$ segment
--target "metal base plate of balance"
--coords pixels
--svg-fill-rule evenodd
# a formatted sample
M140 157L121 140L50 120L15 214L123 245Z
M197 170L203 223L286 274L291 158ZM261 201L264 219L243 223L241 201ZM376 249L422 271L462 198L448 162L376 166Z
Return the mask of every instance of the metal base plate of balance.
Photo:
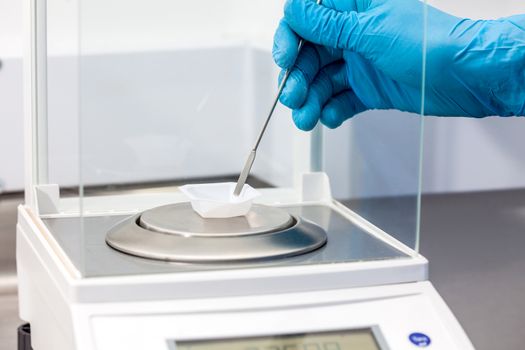
M249 213L245 216L222 219L205 219L194 212L189 203L178 203L151 209L120 222L109 231L106 237L107 244L115 249L128 254L152 259L182 262L219 262L261 260L294 256L310 252L323 246L327 240L326 232L316 224L294 216L279 208L259 205L254 205Z

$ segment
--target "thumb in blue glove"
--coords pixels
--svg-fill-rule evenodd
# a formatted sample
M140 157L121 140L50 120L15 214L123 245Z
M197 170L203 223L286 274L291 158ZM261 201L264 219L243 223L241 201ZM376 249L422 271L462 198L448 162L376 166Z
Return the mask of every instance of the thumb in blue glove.
M423 58L424 4L417 0L325 0L321 6L310 0L288 0L285 6L285 16L276 32L273 52L276 63L284 69L292 68L292 72L281 97L281 102L292 109L294 122L301 130L311 130L319 120L328 127L335 128L354 115L369 109L395 109L411 112L421 112L421 95ZM525 16L517 16L495 20L478 20L462 19L428 7L427 85L426 90L425 113L433 115L482 117L492 115L510 116L525 114ZM309 41L300 54L296 51L300 36Z

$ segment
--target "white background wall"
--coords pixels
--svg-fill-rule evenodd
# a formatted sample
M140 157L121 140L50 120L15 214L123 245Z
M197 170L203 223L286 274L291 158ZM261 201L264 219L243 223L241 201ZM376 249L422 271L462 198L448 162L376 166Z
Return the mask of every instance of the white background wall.
M525 156L522 151L525 145L525 119L517 118L489 118L481 120L475 120L460 118L428 118L426 122L424 191L431 192L469 191L525 187ZM0 0L0 59L4 63L0 73L0 187L9 190L17 190L22 188L22 144L21 49L21 18L22 0ZM482 1L468 0L459 1L445 0L432 0L432 4L460 16L481 17L497 17L520 12L525 13L525 5L524 1L510 0L494 2L486 0ZM100 22L87 22L95 28L100 28L100 34L86 39L92 48L98 46L98 50L102 50L112 41L96 39L103 38L112 26L112 11L118 11L119 6L113 6L100 13L93 12L89 18L100 18ZM348 180L347 176L352 170L349 160L343 161L328 161L331 172L335 174L337 186L343 186ZM53 32L58 43L62 42L63 54L71 43L73 33L58 25ZM340 131L327 133L335 145L345 145L350 133L342 129ZM54 0L49 2L69 11L74 11L74 1L66 0ZM277 5L272 3L273 7L268 7L268 2L255 1L256 11L277 11ZM139 35L138 39L150 45L149 50L158 49L158 45L149 39L153 36ZM163 33L162 21L150 30ZM89 6L94 10L104 2L91 1ZM146 15L141 13L135 20L148 19ZM202 41L207 38L204 34L209 31L202 29ZM61 47L52 49L59 55ZM166 1L157 0L165 5ZM244 25L241 20L237 25ZM214 17L218 10L213 12ZM117 27L126 28L130 26Z
M277 71L267 58L259 67L250 66L259 60L257 50L238 49L249 37L254 47L271 47L271 40L280 16L271 15L279 12L282 6L278 1L268 4L265 0L235 1L200 0L191 2L177 0L129 1L83 1L80 26L77 22L77 1L61 0L48 0L48 93L50 182L66 185L78 182L78 84L81 84L83 181L92 184L141 181L232 174L238 171L255 137L254 123L250 116L263 116L273 93ZM17 18L5 31L0 44L0 56L5 58L0 90L13 97L0 104L5 145L0 152L0 178L6 191L22 189L22 103L16 99L21 98L21 7L19 2L0 0L7 10L0 14ZM271 147L262 147L255 170L267 178L291 180L289 168L276 165L271 172L264 165L282 158L291 167L292 162L276 153ZM263 93L257 101L251 98L253 82L250 78L255 68L259 70L258 82ZM80 49L83 57L80 62L73 55ZM173 49L184 50L183 54L173 54ZM83 32L78 42L78 28ZM218 49L206 51L201 47Z

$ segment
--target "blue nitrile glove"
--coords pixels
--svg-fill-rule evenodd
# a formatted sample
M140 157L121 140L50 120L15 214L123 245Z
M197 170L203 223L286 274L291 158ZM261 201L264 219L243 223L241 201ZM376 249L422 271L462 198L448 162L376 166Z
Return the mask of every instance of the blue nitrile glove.
M318 5L312 0L288 0L285 6L285 16L275 34L273 56L277 64L284 69L294 67L281 97L281 102L292 109L294 122L301 130L311 130L319 120L325 125L332 128L338 127L348 118L369 109L394 109L419 113L421 108L422 64L424 21L424 4L417 0L324 0L322 5ZM425 115L482 117L492 115L509 116L525 114L525 14L497 20L474 20L458 18L428 6ZM299 36L309 41L297 58Z

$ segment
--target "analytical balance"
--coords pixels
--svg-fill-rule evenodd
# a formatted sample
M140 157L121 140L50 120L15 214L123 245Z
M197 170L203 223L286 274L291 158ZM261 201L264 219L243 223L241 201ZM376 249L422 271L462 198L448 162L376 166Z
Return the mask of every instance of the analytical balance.
M326 135L321 128L309 134L300 133L291 125L289 111L279 108L259 152L258 161L249 180L263 194L246 216L227 219L203 219L193 212L176 184L222 180L236 174L275 90L277 72L270 58L271 37L281 11L281 1L151 1L120 4L118 0L52 2L28 0L26 10L27 43L26 72L26 204L20 207L17 234L17 259L21 318L30 323L33 350L144 350L255 350L388 350L425 348L469 350L473 348L456 319L428 280L428 261L417 252L419 126L412 123L420 119L391 114L411 135L402 135L405 153L397 146L398 134L363 148L361 134L348 128ZM399 168L387 162L387 168L363 166L378 148L383 147L382 155L394 151ZM353 122L352 128L375 128L371 116ZM385 207L396 195L407 200L410 205Z

